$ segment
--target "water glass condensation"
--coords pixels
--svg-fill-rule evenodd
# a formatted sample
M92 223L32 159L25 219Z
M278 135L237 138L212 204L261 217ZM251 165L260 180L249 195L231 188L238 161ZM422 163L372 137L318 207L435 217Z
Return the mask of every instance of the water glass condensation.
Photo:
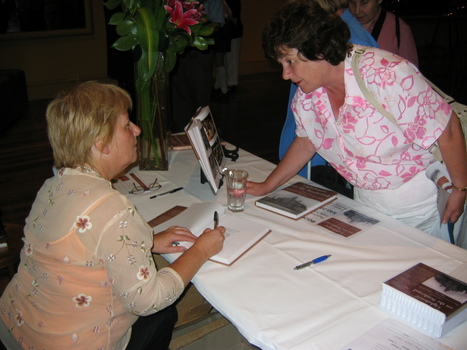
M246 191L246 185L248 177L248 173L244 170L238 169L228 169L225 173L225 175L227 186L228 209L234 212L242 211L244 210L244 206Z

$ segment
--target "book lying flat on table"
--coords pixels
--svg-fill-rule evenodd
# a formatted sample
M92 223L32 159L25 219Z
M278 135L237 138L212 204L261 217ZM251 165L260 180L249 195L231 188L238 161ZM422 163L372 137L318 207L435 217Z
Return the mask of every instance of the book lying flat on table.
M274 191L273 193L261 198L255 202L257 206L277 213L294 219L299 219L312 211L328 203L337 198L337 192L330 190L314 186L310 184L302 182L298 182L282 189Z
M422 263L420 263L390 279L382 284L380 307L392 312L435 337L440 337L467 319L467 284Z
M226 265L231 265L244 254L248 251L259 241L270 232L269 228L262 224L242 218L237 215L225 213L225 208L221 205L215 202L194 203L184 210L180 206L170 209L168 215L161 214L167 220L155 226L150 224L153 227L154 233L160 232L174 225L186 227L196 236L200 236L206 228L214 229L214 213L217 212L219 219L219 226L224 226L227 232L224 233L225 239L222 251L215 255L210 260ZM192 244L187 242L179 242L179 244L189 248ZM170 211L171 212L177 216L170 215Z
M220 138L212 115L209 107L200 108L192 118L189 124L185 127L185 131L191 144L195 154L200 163L201 168L214 194L217 194L221 183L222 177L221 173L225 165L226 160L223 151Z

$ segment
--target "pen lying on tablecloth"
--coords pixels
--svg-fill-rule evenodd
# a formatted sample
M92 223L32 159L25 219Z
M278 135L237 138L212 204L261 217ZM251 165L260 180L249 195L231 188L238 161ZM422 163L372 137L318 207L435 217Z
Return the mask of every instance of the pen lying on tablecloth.
M183 187L178 187L180 188L176 188L172 190L158 194L150 197L150 199L151 199L164 195L174 193L183 189Z
M299 270L307 267L313 264L316 264L325 260L332 256L330 255L325 255L314 259L310 261L294 267L294 270Z

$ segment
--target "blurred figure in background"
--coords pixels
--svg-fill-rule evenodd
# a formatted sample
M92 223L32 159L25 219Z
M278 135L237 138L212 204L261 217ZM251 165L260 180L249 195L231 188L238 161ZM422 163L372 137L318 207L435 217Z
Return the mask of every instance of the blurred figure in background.
M232 16L231 20L233 25L233 31L231 36L230 51L226 52L224 58L224 63L226 68L227 78L227 84L229 91L235 91L235 89L238 85L239 67L240 52L242 39L243 35L243 24L241 20L241 0L226 0L226 2L232 12Z
M371 33L374 38L378 43L380 48L398 55L406 59L418 67L419 63L418 59L418 55L414 38L411 29L407 23L393 13L385 10L382 6L383 0L350 0L349 8L351 12L368 32Z

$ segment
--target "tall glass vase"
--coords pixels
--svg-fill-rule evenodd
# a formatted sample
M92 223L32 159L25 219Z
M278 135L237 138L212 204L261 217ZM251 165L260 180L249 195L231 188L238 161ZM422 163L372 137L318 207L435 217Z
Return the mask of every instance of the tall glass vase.
M137 122L141 130L138 143L139 170L168 170L169 163L168 158L169 127L170 105L169 75L164 71L164 57L163 53L159 52L154 74L150 76L147 83L137 83L136 93L137 97ZM142 67L136 65L136 76L138 80L142 76L141 71Z

